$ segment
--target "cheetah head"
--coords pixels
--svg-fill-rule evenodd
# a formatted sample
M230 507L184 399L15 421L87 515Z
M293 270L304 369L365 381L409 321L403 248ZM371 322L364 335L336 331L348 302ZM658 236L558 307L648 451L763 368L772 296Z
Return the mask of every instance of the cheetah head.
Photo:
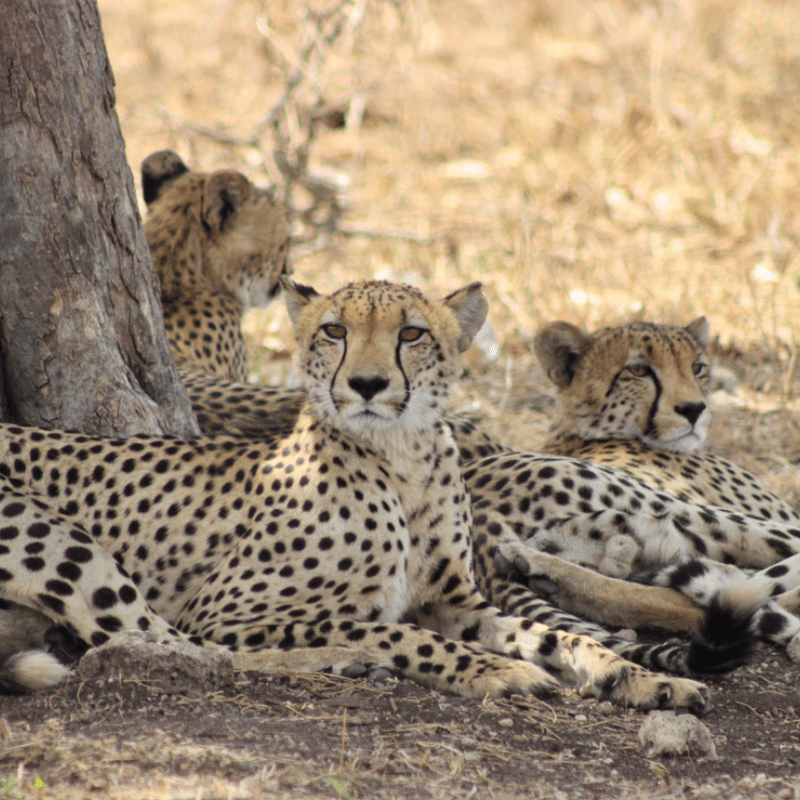
M173 151L159 151L148 156L142 164L142 181L144 197L148 210L145 233L161 283L163 297L182 296L197 288L229 294L242 304L243 308L267 306L280 290L279 276L292 272L288 258L290 241L286 209L270 192L256 187L241 173L231 170L221 170L211 173L193 173Z
M439 418L450 389L462 370L460 355L468 346L487 315L487 302L479 282L472 284L440 300L429 300L413 287L380 281L353 282L328 297L283 277L284 294L297 338L296 361L304 377L312 409L326 421L377 444L389 430L415 435L427 430Z
M545 371L558 388L560 409L554 430L587 440L610 439L637 439L650 447L677 453L689 453L700 449L706 443L711 416L706 401L709 384L709 365L706 353L709 337L709 327L706 317L699 317L684 328L637 321L617 328L605 328L591 334L569 323L559 321L546 325L535 337L536 353Z

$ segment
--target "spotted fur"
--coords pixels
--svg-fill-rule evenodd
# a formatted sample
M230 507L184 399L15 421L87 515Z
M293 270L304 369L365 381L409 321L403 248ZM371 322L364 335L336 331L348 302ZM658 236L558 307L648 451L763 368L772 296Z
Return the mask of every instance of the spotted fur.
M667 670L683 674L717 672L732 668L746 657L747 648L741 620L747 617L753 602L749 595L734 602L726 600L723 608L713 604L707 612L676 592L665 589L644 589L627 582L621 590L620 583L554 557L547 563L545 584L540 578L534 582L538 593L547 585L549 596L546 600L502 576L494 563L500 552L492 532L498 528L495 523L485 526L476 540L475 557L480 567L478 574L479 588L505 610L516 613L521 609L528 618L568 632L593 636L617 653L650 669ZM214 435L227 434L256 438L278 434L294 425L305 398L304 390L281 390L226 381L193 372L184 377L203 432ZM445 412L444 419L455 435L462 464L490 455L511 452L463 418ZM568 611L609 624L630 627L653 626L688 633L695 637L693 644L635 645L582 618L577 618ZM544 555L537 555L537 570L542 573Z
M684 556L665 568L660 560L622 571L649 582L677 589L699 597L708 597L723 586L747 585L750 591L774 598L754 618L757 634L782 644L800 634L800 622L792 612L797 611L800 564L793 556L799 549L800 514L750 473L727 459L700 452L707 440L711 415L707 403L709 364L706 350L710 333L705 316L683 328L642 321L588 333L566 322L549 323L536 335L535 348L544 369L558 388L558 409L543 450L584 459L624 471L683 500L719 507L740 514L750 528L739 548L708 548L687 529ZM599 563L595 566L611 575L617 573L606 564ZM748 568L765 568L754 575ZM714 562L725 561L725 568Z
M99 645L127 627L234 650L251 669L271 665L296 648L345 647L430 686L472 697L550 691L560 680L584 692L642 708L664 705L704 706L708 690L694 681L651 673L621 659L589 638L552 630L527 618L505 616L479 593L472 568L471 511L452 435L440 418L449 390L461 370L460 355L484 319L487 304L477 283L436 302L407 287L379 282L358 283L327 297L283 279L295 328L299 370L304 374L309 399L290 432L258 443L225 437L187 441L140 436L124 441L11 426L0 426L0 593L4 600L29 608L68 628L88 646Z
M224 379L245 381L248 359L240 324L246 308L267 306L280 290L279 276L292 272L288 261L290 240L285 208L270 192L257 188L243 174L229 169L208 173L191 173L181 159L172 151L161 151L151 154L142 164L142 181L148 214L144 229L161 285L161 296L166 332L179 369L184 376L195 370Z

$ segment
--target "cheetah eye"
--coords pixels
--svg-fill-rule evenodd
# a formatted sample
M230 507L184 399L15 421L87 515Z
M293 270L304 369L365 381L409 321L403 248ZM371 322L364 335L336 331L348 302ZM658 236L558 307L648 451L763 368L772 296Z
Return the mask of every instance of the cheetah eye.
M343 339L346 335L346 329L344 326L335 324L322 325L322 330L329 338L336 339Z
M400 342L416 342L425 331L425 328L416 328L410 325L406 328L403 328L400 332Z
M644 377L650 374L651 370L647 365L643 364L634 364L627 366L627 371L635 377L640 378Z
M704 376L707 370L707 364L698 361L693 364L692 369L694 375L699 378Z
M410 326L402 328L399 334L399 337L402 342L413 342L420 338L425 332L425 330L417 327Z

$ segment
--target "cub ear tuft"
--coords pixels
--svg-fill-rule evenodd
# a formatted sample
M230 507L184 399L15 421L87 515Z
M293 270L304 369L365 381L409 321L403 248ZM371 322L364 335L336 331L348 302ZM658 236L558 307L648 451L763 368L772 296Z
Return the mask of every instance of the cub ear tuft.
M585 354L591 339L590 334L577 326L564 321L554 321L541 328L534 339L534 348L537 356L548 377L560 389L567 388L574 378L576 369Z
M482 284L478 281L452 293L443 299L444 304L453 311L460 326L461 330L457 345L459 352L463 352L467 349L484 322L488 312L488 302L483 291Z

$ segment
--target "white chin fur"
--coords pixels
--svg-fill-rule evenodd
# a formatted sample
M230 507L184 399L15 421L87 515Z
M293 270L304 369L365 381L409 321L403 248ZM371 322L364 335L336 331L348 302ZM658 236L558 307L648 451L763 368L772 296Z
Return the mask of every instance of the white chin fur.
M704 438L699 436L695 433L688 433L670 440L659 440L643 437L642 442L652 448L679 454L686 454L699 451L704 445Z

